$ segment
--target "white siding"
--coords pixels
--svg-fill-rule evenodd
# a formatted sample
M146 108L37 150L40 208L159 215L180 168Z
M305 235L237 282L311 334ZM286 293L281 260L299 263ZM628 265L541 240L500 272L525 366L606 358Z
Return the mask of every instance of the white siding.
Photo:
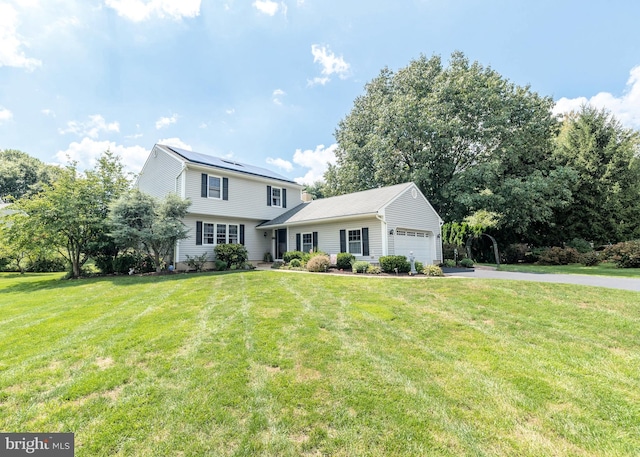
M230 217L250 217L255 220L270 220L302 203L300 187L295 184L289 184L282 182L252 179L243 177L239 174L229 173L222 170L212 170L207 173L224 178L228 178L228 200L222 200L201 197L201 175L208 171L190 168L186 173L186 197L193 202L189 209L191 213L216 215L220 214ZM273 207L267 206L267 185L287 189L287 208Z
M294 226L289 228L288 236L289 250L295 250L296 244L296 234L318 232L318 249L329 254L336 254L340 252L340 230L361 229L367 227L369 230L369 256L356 256L356 260L366 260L372 262L377 262L380 256L385 255L383 251L383 223L378 219L374 217L357 219L319 224L301 225Z
M182 163L159 148L154 147L147 160L137 180L137 186L140 190L157 198L162 198L171 193L176 193L176 183L182 170Z
M192 257L201 255L205 252L209 254L209 258L213 259L214 245L206 244L196 245L196 222L201 221L205 223L212 223L245 225L245 246L248 252L249 261L262 261L263 257L266 252L271 250L271 235L269 231L267 238L264 235L265 230L256 230L257 221L243 218L231 218L219 216L206 216L189 214L184 220L184 222L190 231L187 239L181 240L178 244L176 252L178 262L184 262L187 254Z
M440 219L435 211L419 191L418 191L415 199L412 194L412 186L386 207L384 211L387 228L389 255L395 255L395 232L398 228L402 229L423 231L430 232L428 242L431 243L431 252L434 253L434 259L430 259L437 263L442 261L442 246L440 236L441 232L440 225ZM394 229L394 235L388 235L388 231Z

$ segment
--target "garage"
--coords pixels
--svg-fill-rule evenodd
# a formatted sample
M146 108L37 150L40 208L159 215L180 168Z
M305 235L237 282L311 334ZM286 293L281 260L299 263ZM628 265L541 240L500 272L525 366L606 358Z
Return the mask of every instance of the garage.
M395 233L395 238L394 242L396 255L403 255L409 258L412 251L416 260L421 262L426 265L433 263L433 258L430 247L432 243L429 238L430 232L404 229L397 229Z

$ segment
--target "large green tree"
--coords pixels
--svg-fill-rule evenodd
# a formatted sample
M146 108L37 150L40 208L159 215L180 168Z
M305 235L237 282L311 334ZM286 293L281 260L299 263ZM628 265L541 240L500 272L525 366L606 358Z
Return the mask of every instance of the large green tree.
M54 176L50 176L55 173L55 168L45 164L39 160L19 150L5 149L7 150L0 150L0 200L18 199L24 196L41 190L43 185L50 183Z
M558 162L572 168L577 174L577 179L572 183L573 203L568 207L557 213L557 229L563 239L583 238L596 243L618 242L640 236L640 138L638 132L624 127L610 112L585 105L577 112L566 117L557 140L555 155Z
M118 245L142 250L153 257L157 272L161 271L162 261L173 251L176 241L188 237L188 230L182 221L191 203L189 200L184 200L173 194L169 194L164 200L158 200L147 194L143 193L137 189L134 189L113 203L110 214L111 234Z
M107 219L109 204L120 195L127 185L126 178L120 174L122 168L118 157L107 151L101 157L95 169L80 173L74 164L59 170L57 178L39 192L19 199L11 208L17 212L8 217L11 231L30 233L31 249L36 249L38 245L43 243L56 248L67 261L73 277L79 277L83 266L104 240L104 234L108 232Z
M451 56L448 67L443 66L440 57L421 57L395 73L386 68L372 81L366 85L364 94L356 99L352 110L339 124L335 134L338 144L336 165L329 168L325 176L328 192L338 194L410 181L415 182L445 220L459 220L476 211L484 209L500 214L499 224L503 229L525 234L532 224L549 222L555 208L567 204L571 194L554 188L570 178L569 171L552 166L553 138L558 126L552 112L553 100L510 82L492 69L470 61L459 51Z

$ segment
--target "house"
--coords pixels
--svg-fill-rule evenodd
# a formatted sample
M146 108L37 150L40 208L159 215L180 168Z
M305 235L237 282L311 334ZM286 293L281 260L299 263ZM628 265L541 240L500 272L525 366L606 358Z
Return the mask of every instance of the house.
M240 243L246 246L251 261L261 261L268 252L275 259L282 259L285 251L317 249L332 254L349 251L359 260L375 262L383 255L414 255L416 259L426 264L440 262L442 258L441 231L442 220L414 183L407 183L323 199L311 200L299 184L270 170L225 159L210 156L170 146L157 144L152 150L137 180L137 188L159 199L172 192L192 202L184 222L191 230L188 238L178 242L173 256L177 268L181 268L188 255L193 257L208 252L212 258L215 244Z

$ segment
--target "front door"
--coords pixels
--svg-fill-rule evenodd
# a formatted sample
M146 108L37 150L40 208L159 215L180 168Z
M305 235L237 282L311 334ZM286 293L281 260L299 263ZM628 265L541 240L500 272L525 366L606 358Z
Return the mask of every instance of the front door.
M275 254L276 252L275 258L278 260L283 260L284 254L287 250L287 229L276 229L275 250Z

